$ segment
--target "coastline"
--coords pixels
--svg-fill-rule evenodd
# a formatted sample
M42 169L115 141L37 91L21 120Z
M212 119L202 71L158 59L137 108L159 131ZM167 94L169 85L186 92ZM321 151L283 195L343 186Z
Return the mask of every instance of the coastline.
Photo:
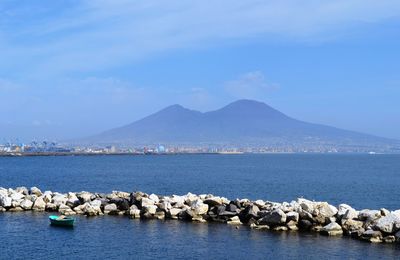
M185 221L204 222L216 222L239 226L243 225L257 230L317 232L324 235L333 236L347 236L357 239L374 243L400 243L400 210L390 211L386 209L372 210L367 209L357 210L346 204L341 204L336 207L325 202L316 202L301 198L288 202L279 203L261 200L237 199L233 200L209 194L196 195L191 193L181 196L176 195L164 196L139 192L130 192L114 191L108 194L84 192L75 192L61 193L41 190L35 187L28 189L24 186L13 189L0 188L0 212L18 212L22 211L53 212L68 216L79 215L93 216L108 215L122 215L135 219L173 219Z

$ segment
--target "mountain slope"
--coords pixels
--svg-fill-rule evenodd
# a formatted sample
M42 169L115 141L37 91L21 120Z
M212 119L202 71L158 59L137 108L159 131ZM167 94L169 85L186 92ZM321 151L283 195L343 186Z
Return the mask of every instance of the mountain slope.
M92 137L87 140L93 143L156 144L160 143L171 144L189 144L194 145L205 144L262 146L289 145L305 146L310 145L332 145L385 146L390 145L392 141L387 139L322 125L308 123L294 119L276 110L264 103L250 100L239 100L217 110L204 113L184 108L179 105L173 105L131 124L118 128L113 129Z

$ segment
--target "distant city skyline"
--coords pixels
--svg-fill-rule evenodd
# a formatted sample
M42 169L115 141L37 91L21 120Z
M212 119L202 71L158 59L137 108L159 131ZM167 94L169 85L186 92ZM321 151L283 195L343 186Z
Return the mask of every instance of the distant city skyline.
M214 3L195 1L184 3L180 1L88 1L45 1L40 2L24 1L1 1L0 9L0 139L43 140L59 140L87 136L130 123L172 104L180 104L188 108L203 111L214 110L229 102L244 98L262 101L289 115L302 120L385 137L400 139L400 75L400 2L391 0L375 1L365 0L312 1L304 4L294 1L249 1L243 2L221 1Z

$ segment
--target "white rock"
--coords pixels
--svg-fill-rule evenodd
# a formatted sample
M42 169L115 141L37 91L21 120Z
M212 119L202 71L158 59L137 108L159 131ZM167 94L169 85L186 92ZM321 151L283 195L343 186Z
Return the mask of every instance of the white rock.
M117 205L113 203L111 204L107 204L104 208L104 214L108 214L117 212L118 210Z
M25 210L31 210L33 205L33 202L30 200L26 199L24 200L20 203L20 207L24 209Z
M30 190L30 194L33 194L39 197L40 195L41 197L42 193L40 189L36 187L31 187Z
M155 200L154 202L152 199L144 197L142 197L141 202L141 206L143 207L147 206L151 206L155 204Z
M196 199L198 200L193 201L191 205L191 208L196 215L203 215L207 213L208 211L208 205L204 203L203 202L201 199Z
M153 203L159 203L159 197L157 195L153 194L151 194L150 196L149 194L149 199L153 201L155 202Z
M291 211L293 212L290 212L286 213L287 221L293 221L298 222L299 220L299 213L295 212Z
M0 194L0 206L5 208L7 207L11 207L12 203L12 199L6 195Z
M342 227L337 223L335 222L333 222L325 226L321 229L321 233L324 234L331 236L340 235L344 234L343 233Z
M33 205L32 209L36 211L44 211L46 207L46 203L44 202L43 197L38 197L35 201Z
M392 214L387 215L387 216L379 218L376 224L375 225L376 228L383 232L388 233L393 233L395 230L396 232L396 226L399 226L400 228L400 218L393 214Z

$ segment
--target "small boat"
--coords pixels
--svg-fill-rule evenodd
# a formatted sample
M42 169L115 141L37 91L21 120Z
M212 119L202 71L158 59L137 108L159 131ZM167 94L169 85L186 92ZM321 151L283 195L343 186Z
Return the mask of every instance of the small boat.
M49 216L49 217L51 225L58 226L69 227L73 227L75 219L71 217L62 216L58 216L53 215Z

